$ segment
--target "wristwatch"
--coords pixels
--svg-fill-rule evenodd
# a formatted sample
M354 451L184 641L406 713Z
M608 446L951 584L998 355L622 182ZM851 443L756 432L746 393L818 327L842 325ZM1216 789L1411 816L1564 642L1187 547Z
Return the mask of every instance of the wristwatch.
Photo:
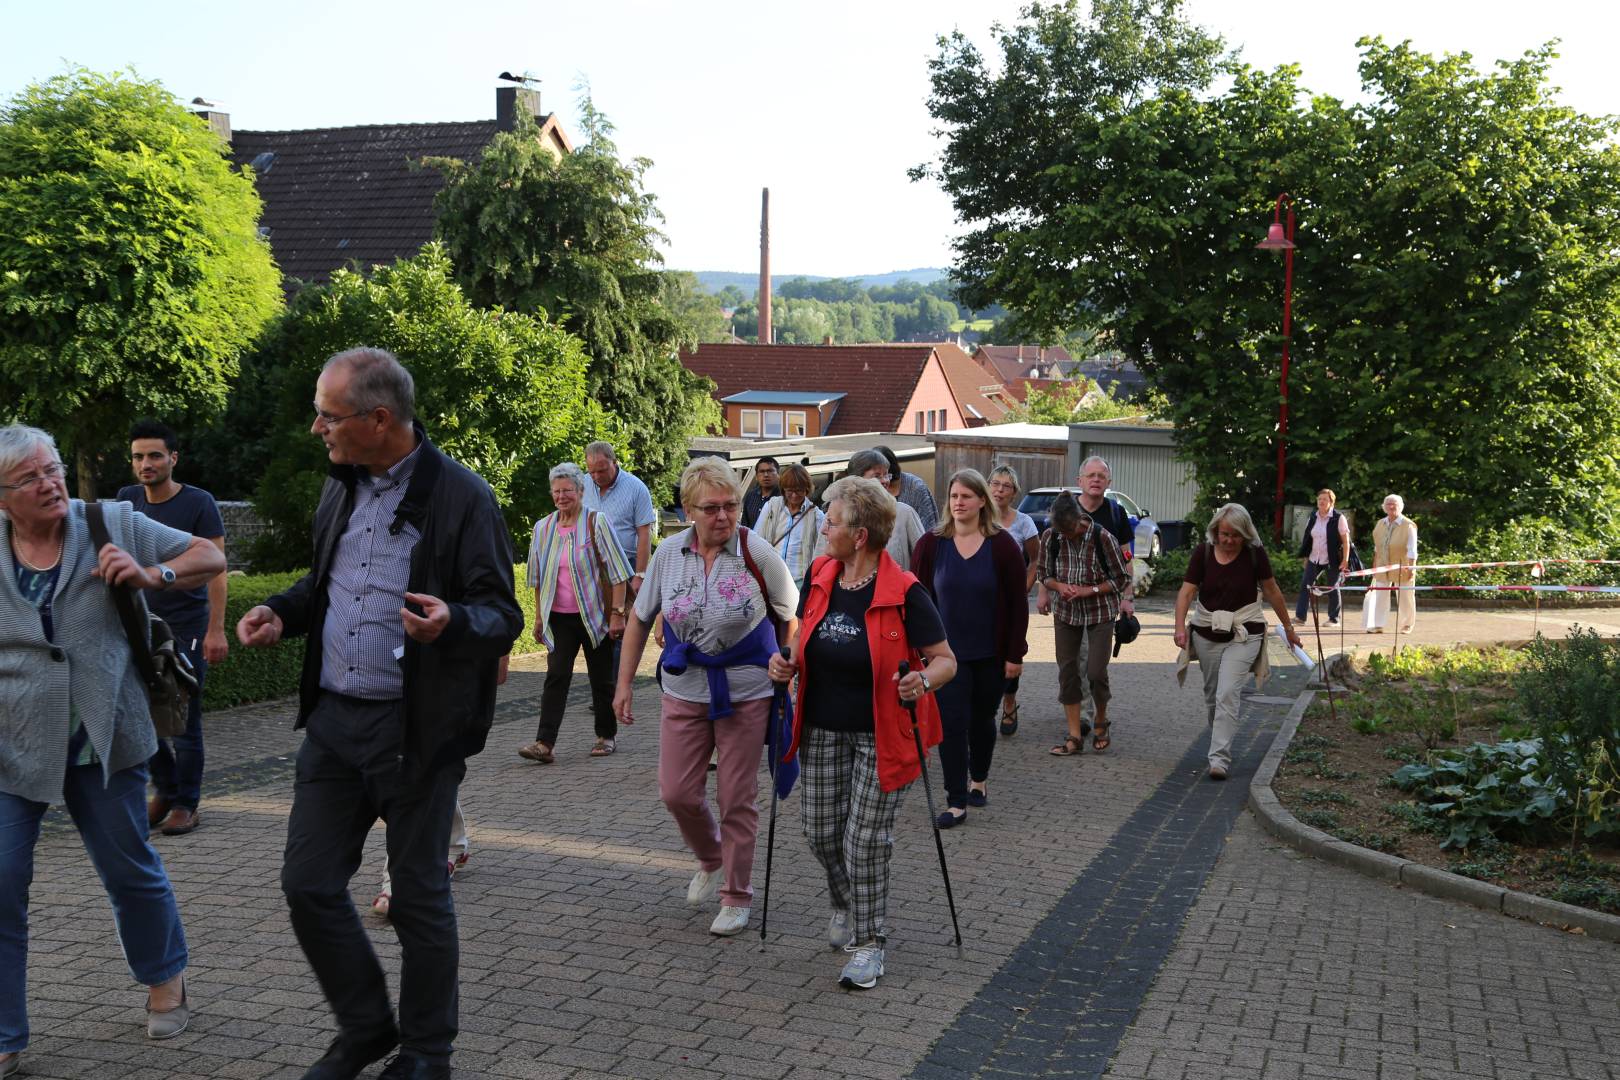
M171 587L175 584L177 577L176 573L167 565L159 564L156 569L161 579L161 588L166 589Z
M616 615L622 617L626 617L627 613L627 609L624 607L616 607L610 609L610 615Z
M928 693L932 691L931 684L927 676L924 672L919 671L919 676L922 683L924 693Z

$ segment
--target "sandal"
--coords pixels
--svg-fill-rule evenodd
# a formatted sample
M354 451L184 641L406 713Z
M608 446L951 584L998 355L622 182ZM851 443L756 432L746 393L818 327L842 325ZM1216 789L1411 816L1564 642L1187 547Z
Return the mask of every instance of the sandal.
M1084 744L1081 738L1071 735L1065 737L1064 744L1052 748L1049 753L1053 756L1072 756L1084 754Z
M1096 725L1093 737L1092 747L1094 752L1100 752L1107 749L1111 743L1110 732L1111 722Z
M590 756L595 757L604 757L613 754L616 748L615 740L611 738L598 738L590 752Z
M1019 723L1019 707L1015 704L1010 711L1004 710L1001 718L999 730L1002 736L1012 736L1016 733Z
M519 756L542 764L550 764L554 762L555 758L551 747L542 742L536 741L518 750Z

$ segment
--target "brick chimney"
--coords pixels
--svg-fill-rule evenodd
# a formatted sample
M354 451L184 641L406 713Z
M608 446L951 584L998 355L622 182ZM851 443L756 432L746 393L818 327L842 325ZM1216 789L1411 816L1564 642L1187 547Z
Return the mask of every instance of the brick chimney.
M540 91L525 87L507 86L496 88L496 117L498 130L508 132L514 130L520 115L527 115L537 120L542 116Z
M774 344L774 331L772 321L769 220L769 189L762 189L760 240L760 262L757 343L765 345Z
M190 106L190 111L205 121L213 132L229 145L232 138L232 131L229 114L213 103L207 102L200 97L194 99Z

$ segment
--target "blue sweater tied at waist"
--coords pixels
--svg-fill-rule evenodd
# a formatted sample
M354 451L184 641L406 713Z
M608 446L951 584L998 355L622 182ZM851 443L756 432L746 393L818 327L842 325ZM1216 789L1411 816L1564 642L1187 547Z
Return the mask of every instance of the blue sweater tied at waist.
M734 666L751 666L766 667L777 648L777 634L769 618L763 618L748 634L726 650L711 655L680 639L672 623L666 619L664 628L666 644L660 656L660 666L672 674L681 675L693 664L706 669L709 695L709 720L714 720L731 715L733 711L726 668Z

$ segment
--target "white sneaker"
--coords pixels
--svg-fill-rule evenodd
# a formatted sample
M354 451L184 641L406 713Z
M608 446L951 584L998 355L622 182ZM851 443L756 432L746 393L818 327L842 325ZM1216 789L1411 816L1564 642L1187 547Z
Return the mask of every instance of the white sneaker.
M846 910L834 909L829 920L828 929L828 939L830 947L838 949L848 946L853 940L853 931L850 925L850 912Z
M845 951L855 954L844 966L840 978L840 985L846 988L868 989L876 985L878 978L884 974L884 947L874 940L862 946L846 946Z
M717 936L732 936L740 933L747 927L751 911L751 907L722 906L710 929L710 933Z
M701 907L714 898L724 877L724 866L711 871L706 871L700 868L689 885L686 900L687 905L691 907Z

